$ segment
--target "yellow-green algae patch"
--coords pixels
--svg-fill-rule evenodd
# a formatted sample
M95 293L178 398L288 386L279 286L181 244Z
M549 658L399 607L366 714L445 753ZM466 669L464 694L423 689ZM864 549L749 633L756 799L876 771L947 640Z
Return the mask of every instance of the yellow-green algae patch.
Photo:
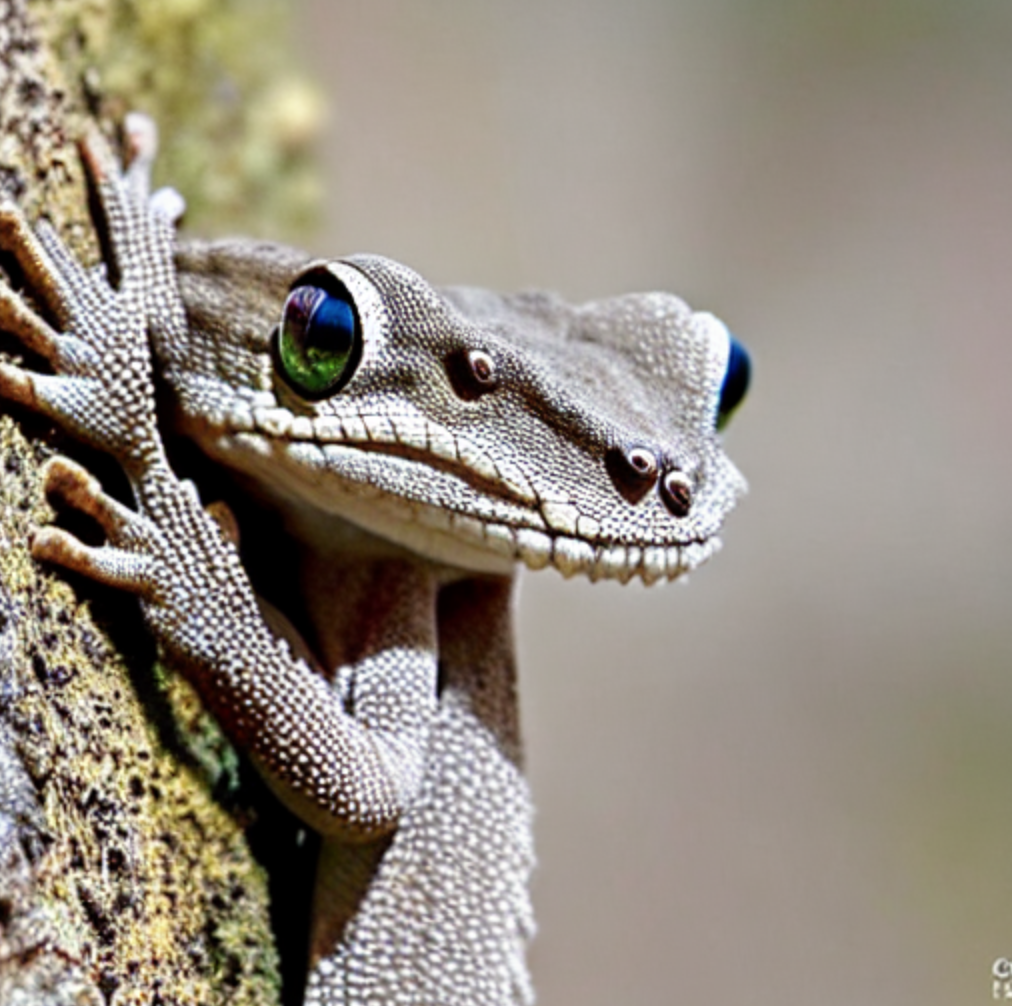
M324 104L319 91L299 68L296 39L292 38L292 5L281 0L56 0L34 0L33 10L47 9L39 23L72 89L80 89L101 116L117 120L129 110L145 111L157 120L163 140L155 178L178 189L188 200L189 223L205 234L240 233L294 241L308 233L319 216L323 190L313 150L322 125Z
M0 677L14 748L34 790L36 807L9 807L34 846L33 882L10 913L4 936L6 960L0 960L0 1000L19 963L35 968L72 962L86 988L117 992L116 1002L149 1002L152 990L172 1004L224 1002L255 1004L277 1001L277 963L268 926L266 879L248 852L240 825L209 797L207 774L188 766L178 751L169 751L159 738L148 695L143 702L134 681L152 680L136 605L124 598L121 617L143 656L128 667L60 574L40 569L27 550L29 530L47 517L37 470L42 451L27 441L9 416L0 416L0 513L5 541L0 549L0 587L5 595L4 630L11 643Z

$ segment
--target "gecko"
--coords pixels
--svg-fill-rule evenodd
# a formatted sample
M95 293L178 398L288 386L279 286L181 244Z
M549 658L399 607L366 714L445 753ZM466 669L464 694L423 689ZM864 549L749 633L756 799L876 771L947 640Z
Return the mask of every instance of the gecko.
M554 295L433 286L402 264L372 254L320 260L282 245L243 239L179 242L174 231L181 205L165 192L149 194L157 134L150 119L128 116L125 170L97 130L82 140L82 155L96 193L108 261L92 270L79 265L45 219L31 226L12 201L0 203L0 248L15 257L37 310L8 286L0 291L0 324L49 368L0 363L0 396L51 418L85 443L117 458L130 484L133 506L116 500L78 463L57 455L46 466L46 492L97 521L106 543L89 547L64 528L46 525L33 535L33 556L138 596L146 621L168 662L188 677L234 744L248 755L280 800L321 836L303 1001L314 1006L383 1003L501 1006L534 1002L524 953L535 929L527 886L534 863L531 798L523 773L512 627L517 567L649 584L693 571L718 548L720 527L746 486L722 448L720 430L747 390L750 358L721 321L667 293L632 294L572 306ZM175 475L163 439L163 427L187 438L248 498L280 518L296 582L267 601L255 593L227 521L204 510L195 484ZM167 415L156 408L156 386L169 392Z

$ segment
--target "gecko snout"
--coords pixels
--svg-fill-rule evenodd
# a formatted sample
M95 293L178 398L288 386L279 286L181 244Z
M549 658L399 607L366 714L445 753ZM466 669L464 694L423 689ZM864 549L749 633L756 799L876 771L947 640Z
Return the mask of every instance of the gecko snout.
M677 518L685 518L691 510L693 495L693 486L688 476L676 466L670 466L663 474L657 451L638 445L622 448L614 448L606 453L605 466L615 487L627 502L634 504L638 502L660 482L660 495L667 509Z

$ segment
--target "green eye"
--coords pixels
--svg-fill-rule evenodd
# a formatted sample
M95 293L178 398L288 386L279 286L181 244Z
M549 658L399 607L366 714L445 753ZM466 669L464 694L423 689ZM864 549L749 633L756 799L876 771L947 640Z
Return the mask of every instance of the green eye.
M343 286L335 283L330 290L311 285L298 286L287 296L277 332L276 361L282 377L302 397L310 400L324 398L337 391L351 378L361 356L362 346L361 328L352 297Z

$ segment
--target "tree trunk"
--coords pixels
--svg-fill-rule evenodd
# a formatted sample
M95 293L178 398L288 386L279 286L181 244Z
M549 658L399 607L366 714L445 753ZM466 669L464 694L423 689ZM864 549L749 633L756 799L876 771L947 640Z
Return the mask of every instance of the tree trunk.
M0 402L0 1004L267 1004L281 1001L278 957L271 931L267 873L251 854L244 829L257 815L258 788L184 682L158 668L134 600L33 562L27 546L32 529L54 518L41 493L39 465L55 451L73 453L115 488L118 474L111 462L82 452L43 421ZM253 204L275 218L308 216L313 181L303 151L314 130L312 92L298 81L270 77L280 62L214 48L206 39L235 37L236 48L249 49L251 25L265 27L279 16L277 0L230 7L224 2L169 3L164 0L0 0L0 188L32 218L47 215L79 257L93 262L99 257L75 142L90 117L112 132L113 117L134 106L162 121L167 160L194 179L190 207L214 207L213 225L229 225L229 210ZM264 120L265 94L277 97L287 126L302 100L302 136L280 135ZM13 340L0 336L0 352L20 358L24 353ZM247 114L249 93L261 95L256 122ZM12 260L0 253L0 264L17 286ZM261 194L268 182L287 191L284 197ZM211 97L223 79L232 87L217 102ZM240 155L251 148L258 153L247 170ZM145 56L147 42L170 51ZM186 137L173 145L171 123ZM94 529L74 526L94 541ZM281 50L275 31L269 46Z

